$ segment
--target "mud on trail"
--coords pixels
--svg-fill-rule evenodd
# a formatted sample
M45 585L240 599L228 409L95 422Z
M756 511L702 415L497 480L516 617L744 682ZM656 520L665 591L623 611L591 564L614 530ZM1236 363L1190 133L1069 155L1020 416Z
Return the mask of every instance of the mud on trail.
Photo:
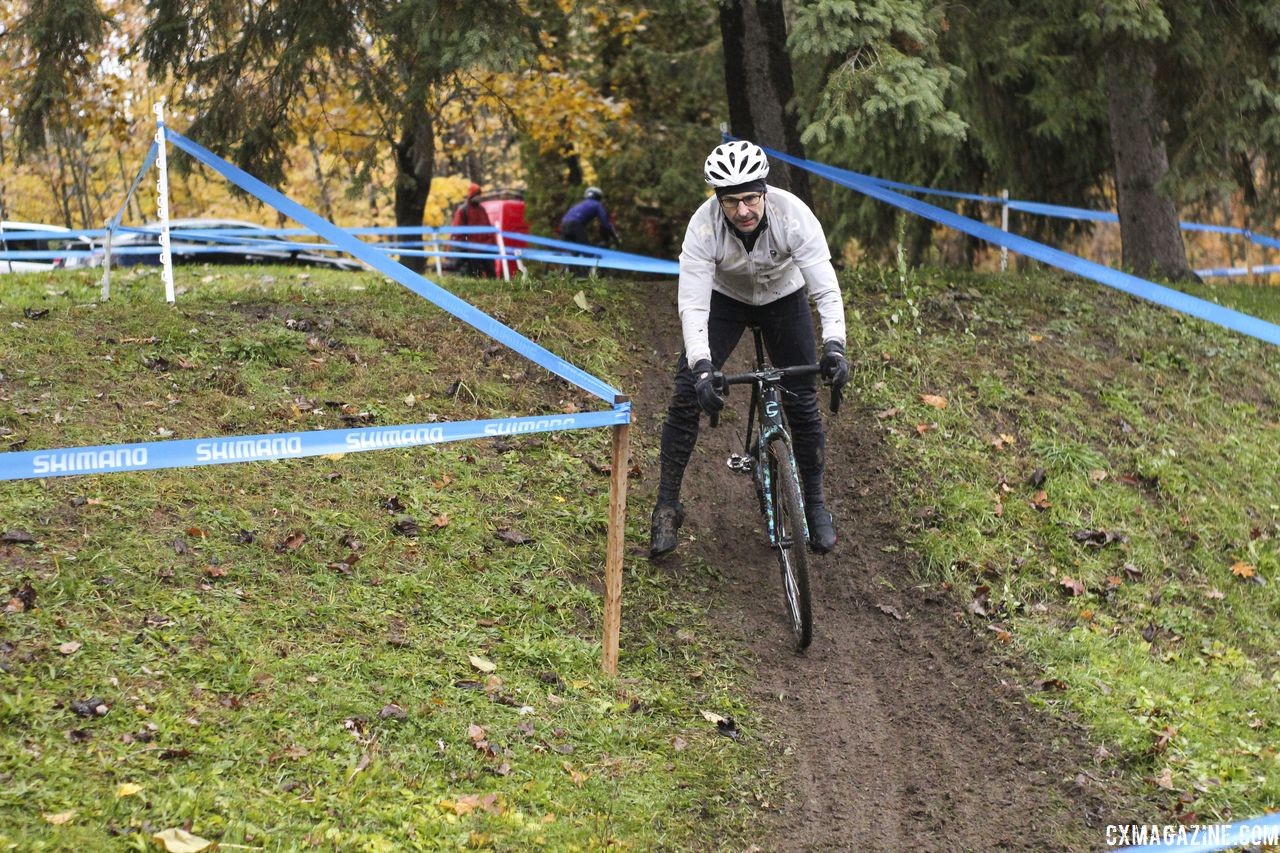
M788 798L761 811L759 850L1089 850L1103 847L1105 824L1136 820L1106 772L1094 765L1093 750L1078 727L1031 706L1025 699L1035 677L964 623L960 605L935 585L920 585L899 535L892 471L872 418L851 395L835 420L823 408L827 427L826 497L838 523L839 544L834 554L810 559L815 624L813 645L801 656L793 652L784 618L776 559L764 546L750 480L725 466L726 455L738 449L748 392L736 388L729 405L739 412L714 431L703 428L682 489L687 516L679 548L654 565L680 585L693 561L710 564L723 579L710 616L730 646L743 648L746 668L755 675L747 699L768 724L769 749L788 778ZM670 375L681 346L672 285L640 285L635 323L638 366L634 404L637 440L656 451L670 388ZM656 459L629 498L631 514L647 521L657 483ZM749 334L738 345L730 369L747 370L753 350Z

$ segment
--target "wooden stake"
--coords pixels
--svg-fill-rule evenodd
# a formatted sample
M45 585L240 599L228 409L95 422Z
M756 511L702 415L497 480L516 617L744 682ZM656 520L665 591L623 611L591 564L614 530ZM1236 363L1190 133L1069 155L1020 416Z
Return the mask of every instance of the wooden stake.
M617 675L621 610L622 576L625 537L626 497L630 423L612 427L612 458L604 592L603 663L603 671L610 675ZM625 398L620 398L619 402L626 402Z

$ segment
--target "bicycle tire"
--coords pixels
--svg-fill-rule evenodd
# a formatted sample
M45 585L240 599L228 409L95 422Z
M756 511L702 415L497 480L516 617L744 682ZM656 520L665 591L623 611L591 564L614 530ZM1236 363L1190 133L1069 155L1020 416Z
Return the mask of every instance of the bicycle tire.
M802 498L790 441L780 436L769 442L767 451L773 502L774 525L779 540L775 549L778 556L786 608L797 653L809 647L812 637L812 613L807 560L807 531Z

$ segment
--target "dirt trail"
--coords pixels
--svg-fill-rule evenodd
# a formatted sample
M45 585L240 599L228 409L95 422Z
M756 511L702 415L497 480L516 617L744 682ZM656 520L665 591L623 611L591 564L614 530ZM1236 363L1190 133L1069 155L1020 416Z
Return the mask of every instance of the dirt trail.
M827 491L839 525L840 543L834 555L812 559L815 639L804 656L790 652L773 557L761 547L748 481L723 464L736 438L732 427L703 432L686 477L684 499L689 512L680 548L660 565L679 582L683 562L700 556L723 573L725 586L711 616L729 640L748 650L756 679L751 688L756 710L771 722L778 760L787 770L795 796L769 813L759 847L764 850L1009 850L1096 849L1102 846L1104 825L1121 820L1107 781L1092 761L1092 751L1079 730L1028 705L1023 696L1033 677L1000 660L991 643L964 624L957 604L935 587L918 587L897 533L891 477L871 417L851 398L837 420L828 420ZM634 401L640 439L655 449L669 392L669 373L680 348L673 287L650 285L637 326L637 342L652 359ZM656 465L633 496L633 512L648 515L657 478ZM733 361L746 370L750 339L740 343ZM732 402L744 408L744 392Z

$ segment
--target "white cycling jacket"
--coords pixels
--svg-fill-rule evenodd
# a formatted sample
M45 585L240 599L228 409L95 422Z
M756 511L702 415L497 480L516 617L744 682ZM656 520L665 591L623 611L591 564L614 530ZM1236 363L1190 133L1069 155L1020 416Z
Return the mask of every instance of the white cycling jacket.
M823 228L809 207L789 191L769 187L766 196L766 227L749 253L735 234L714 196L701 205L690 219L679 260L678 308L688 364L711 358L707 329L712 291L716 291L749 305L766 305L807 286L810 300L818 309L823 341L845 342L845 324L843 303Z

